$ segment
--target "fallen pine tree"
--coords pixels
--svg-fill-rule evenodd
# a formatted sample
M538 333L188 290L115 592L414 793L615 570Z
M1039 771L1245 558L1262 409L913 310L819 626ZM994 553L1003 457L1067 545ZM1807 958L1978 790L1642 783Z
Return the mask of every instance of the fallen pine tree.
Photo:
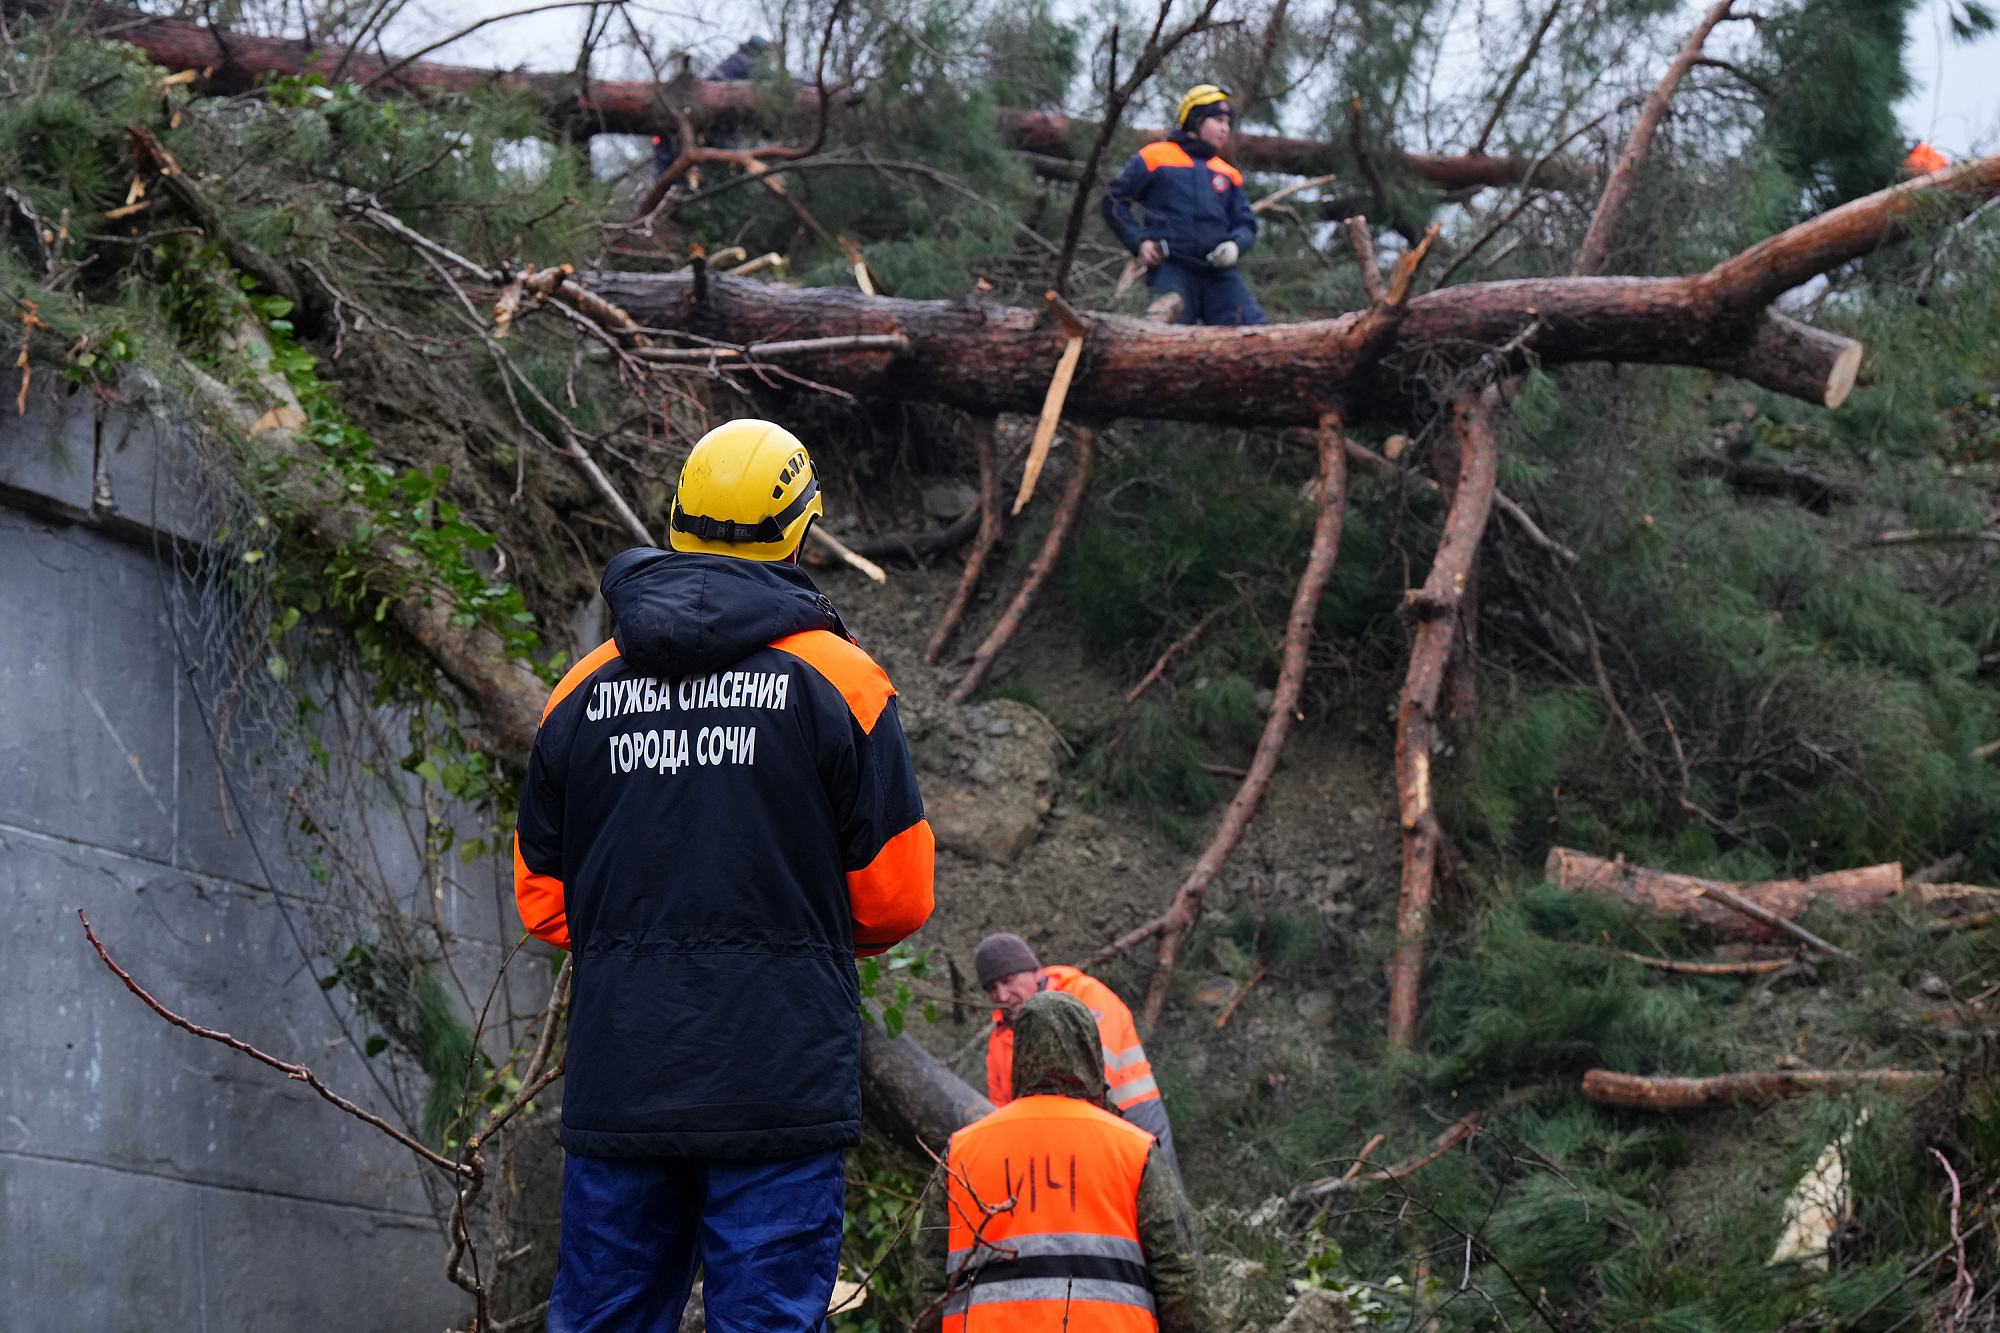
M317 73L332 83L348 78L362 85L417 95L494 89L529 97L564 131L581 138L600 133L672 136L681 128L675 111L689 114L704 128L719 132L765 128L771 110L769 90L749 81L705 80L685 70L669 81L589 79L574 71L503 70L437 63L300 39L266 37L110 5L96 5L85 20L95 31L142 48L154 62L173 72L195 71L198 91L220 96L238 95L271 78ZM1587 188L1594 174L1575 161L1477 153L1459 155L1400 153L1390 165L1449 191L1519 184L1530 179L1548 189ZM995 112L1003 137L1014 149L1048 159L1057 173L1076 160L1098 126L1053 114L1000 109ZM1328 171L1341 153L1329 142L1243 133L1233 149L1237 165L1249 171L1316 177ZM7 0L6 13L48 18L60 8L48 0ZM807 120L818 113L819 94L810 87L797 88L794 113ZM1166 138L1167 128L1134 131L1138 143Z

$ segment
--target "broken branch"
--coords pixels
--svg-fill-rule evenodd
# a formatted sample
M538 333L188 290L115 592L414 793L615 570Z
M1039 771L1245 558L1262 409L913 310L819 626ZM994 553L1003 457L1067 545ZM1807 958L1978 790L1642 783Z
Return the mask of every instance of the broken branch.
M1079 513L1092 459L1093 433L1085 427L1074 429L1075 454L1071 474L1042 548L1030 566L1021 587L995 627L978 648L967 671L948 697L950 704L961 704L978 688L995 658L1017 631L1040 588L1054 570L1064 542Z
M1158 1023L1181 943L1199 916L1205 891L1245 833L1275 770L1302 692L1313 625L1322 592L1337 555L1347 492L1343 424L1334 412L1322 412L1319 443L1320 485L1313 543L1292 604L1282 650L1281 667L1268 717L1248 772L1231 801L1215 835L1176 894L1158 927L1161 936L1155 967L1140 1021L1147 1032Z
M1404 851L1397 925L1399 944L1390 966L1390 999L1387 1032L1390 1045L1407 1048L1415 1041L1424 938L1428 925L1440 831L1433 808L1430 767L1438 698L1459 622L1457 611L1469 582L1471 565L1487 523L1497 476L1495 421L1501 402L1498 388L1490 385L1476 396L1461 393L1451 404L1452 426L1460 445L1459 474L1435 560L1421 592L1421 599L1441 612L1419 620L1398 713L1396 772Z

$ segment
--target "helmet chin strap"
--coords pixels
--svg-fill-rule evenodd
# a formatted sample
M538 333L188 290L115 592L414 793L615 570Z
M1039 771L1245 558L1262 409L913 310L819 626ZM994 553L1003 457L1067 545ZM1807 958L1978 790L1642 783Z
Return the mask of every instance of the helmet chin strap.
M787 562L795 566L800 564L803 550L812 530L813 524L817 522L819 516L816 515L808 519L806 527L802 530L799 541L787 558Z

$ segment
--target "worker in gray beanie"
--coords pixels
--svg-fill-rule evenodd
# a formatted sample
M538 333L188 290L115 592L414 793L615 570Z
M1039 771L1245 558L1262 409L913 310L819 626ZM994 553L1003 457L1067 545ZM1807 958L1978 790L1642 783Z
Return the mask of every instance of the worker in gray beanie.
M1091 1011L1099 1029L1111 1106L1127 1121L1154 1134L1169 1165L1179 1174L1172 1133L1158 1086L1128 1007L1109 987L1072 966L1043 966L1030 945L1022 937L1007 932L988 935L975 949L974 964L978 982L996 1006L987 1059L988 1098L998 1107L1012 1100L1013 1020L1023 1004L1035 994L1053 990L1075 996Z

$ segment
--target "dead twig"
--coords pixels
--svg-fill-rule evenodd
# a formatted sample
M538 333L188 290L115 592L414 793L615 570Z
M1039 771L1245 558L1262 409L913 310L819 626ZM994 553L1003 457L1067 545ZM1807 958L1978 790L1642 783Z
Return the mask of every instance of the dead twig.
M1253 987L1257 985L1265 976L1265 970L1261 962L1251 975L1235 993L1216 1020L1215 1027L1219 1030L1224 1027Z
M1852 953L1831 944L1799 924L1719 884L1709 883L1699 887L1696 891L1699 896L1707 897L1753 920L1792 936L1809 947L1831 955L1850 958L1855 957Z
M132 976L112 959L104 945L99 941L82 908L76 911L90 944L107 967L122 981L129 991L170 1024L199 1037L225 1045L285 1074L287 1078L304 1083L322 1098L348 1114L372 1126L435 1167L463 1177L470 1174L465 1166L446 1158L398 1128L332 1091L305 1065L286 1062L224 1032L201 1026L167 1008L136 982Z

